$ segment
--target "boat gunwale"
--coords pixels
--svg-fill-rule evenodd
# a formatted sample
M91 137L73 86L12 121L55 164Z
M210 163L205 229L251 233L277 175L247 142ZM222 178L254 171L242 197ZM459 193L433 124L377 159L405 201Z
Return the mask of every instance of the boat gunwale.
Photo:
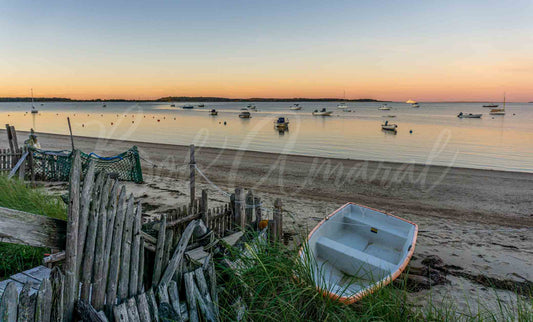
M354 205L378 212L396 218L413 225L415 229L413 235L412 243L406 257L397 270L381 280L374 283L362 290L350 296L342 296L323 289L316 285L316 289L323 295L339 301L345 304L352 304L360 300L364 297L391 283L393 281L405 270L414 252L417 239L418 230L418 226L416 223L381 210L359 204L352 202L348 202L327 216L314 227L307 236L307 243L311 237L318 229L322 225L339 212L350 205ZM305 246L301 246L299 253L299 258L301 258Z

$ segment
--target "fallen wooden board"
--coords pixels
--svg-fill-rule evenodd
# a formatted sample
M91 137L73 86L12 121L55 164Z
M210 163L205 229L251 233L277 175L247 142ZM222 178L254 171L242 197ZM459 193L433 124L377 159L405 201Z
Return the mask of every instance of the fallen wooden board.
M197 261L200 261L209 255L209 253L205 252L202 246L197 248L184 252L190 258ZM242 230L231 235L225 237L221 239L229 245L232 246L242 237L243 233Z
M65 249L66 227L66 221L16 210L0 207L0 242L4 242L39 247L43 247L61 249Z

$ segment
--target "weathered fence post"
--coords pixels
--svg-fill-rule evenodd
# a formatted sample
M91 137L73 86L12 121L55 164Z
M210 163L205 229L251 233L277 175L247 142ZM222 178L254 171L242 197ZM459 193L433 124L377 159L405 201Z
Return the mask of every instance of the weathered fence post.
M245 199L245 209L246 221L246 225L251 225L252 223L253 218L254 206L253 202L254 200L253 193L250 189L246 194Z
M277 198L274 203L273 218L273 219L276 223L276 234L278 241L283 239L283 223L282 204L281 199Z
M202 193L200 205L200 210L202 215L202 219L207 225L207 221L208 201L208 196L207 189L202 189Z
M236 188L235 191L235 223L240 229L244 230L246 221L245 210L245 199L244 190L241 188Z
M190 161L189 165L190 171L190 201L191 207L193 206L195 198L195 174L196 170L195 155L195 147L194 145L190 145Z
M262 219L261 199L260 197L254 197L255 217L256 215L255 224L255 229L259 229L259 225Z
M163 267L164 248L166 235L166 214L163 214L159 225L159 231L157 239L155 262L153 276L152 280L152 284L154 287L158 285L161 278Z
M72 163L70 175L69 197L68 216L67 223L66 254L64 267L65 271L65 280L64 297L65 301L64 310L64 317L65 321L71 321L73 316L75 299L78 297L78 281L77 256L80 255L77 251L77 246L79 218L81 168L81 156L79 150L73 151L74 157Z

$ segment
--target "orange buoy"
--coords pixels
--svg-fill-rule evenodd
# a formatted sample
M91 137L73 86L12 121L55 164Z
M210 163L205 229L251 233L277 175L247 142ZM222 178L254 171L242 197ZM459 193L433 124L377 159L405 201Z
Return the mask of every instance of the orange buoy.
M262 230L268 227L268 220L261 220L258 226L260 230Z

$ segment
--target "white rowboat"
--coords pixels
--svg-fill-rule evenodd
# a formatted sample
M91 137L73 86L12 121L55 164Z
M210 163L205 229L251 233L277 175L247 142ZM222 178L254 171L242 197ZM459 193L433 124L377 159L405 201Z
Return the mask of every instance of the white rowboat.
M310 267L312 276L318 289L324 294L347 304L355 302L396 279L407 266L410 259L413 254L417 238L418 226L414 223L387 213L353 203L347 203L328 216L313 229L308 236L307 249L300 249L300 259L305 262L310 260Z

